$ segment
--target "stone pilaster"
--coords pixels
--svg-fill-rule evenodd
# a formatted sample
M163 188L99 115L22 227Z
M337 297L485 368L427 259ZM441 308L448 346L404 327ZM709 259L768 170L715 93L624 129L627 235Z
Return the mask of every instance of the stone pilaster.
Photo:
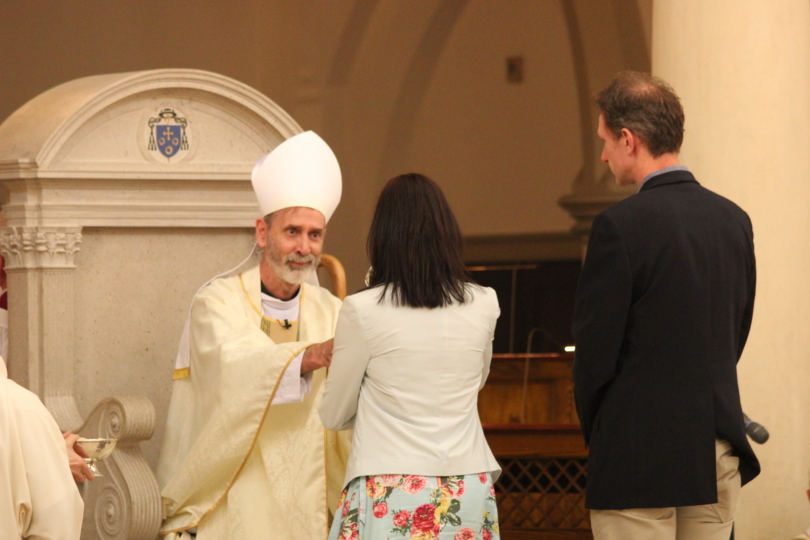
M62 430L74 429L82 423L73 395L74 369L74 325L73 321L75 254L79 251L81 242L81 229L77 227L12 227L0 230L0 251L6 262L9 285L10 350L8 359L10 376L37 393L54 416Z
M810 4L805 0L709 0L703 1L655 0L653 12L653 73L667 80L680 95L685 109L686 131L681 160L704 186L738 203L752 219L757 260L757 294L752 329L738 368L743 410L754 420L766 426L773 435L765 445L753 445L762 465L762 475L742 490L741 505L735 521L735 537L740 540L794 536L808 527L807 479L810 466L810 372L808 365L810 310L810 253L805 246L810 240L810 161L807 157L810 138Z

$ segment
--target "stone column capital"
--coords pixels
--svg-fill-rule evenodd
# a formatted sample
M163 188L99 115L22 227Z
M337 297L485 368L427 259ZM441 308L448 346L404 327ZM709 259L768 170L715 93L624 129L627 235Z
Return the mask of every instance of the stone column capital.
M4 257L6 270L29 269L75 269L74 256L80 250L81 238L81 227L38 227L11 227L0 230L0 253Z

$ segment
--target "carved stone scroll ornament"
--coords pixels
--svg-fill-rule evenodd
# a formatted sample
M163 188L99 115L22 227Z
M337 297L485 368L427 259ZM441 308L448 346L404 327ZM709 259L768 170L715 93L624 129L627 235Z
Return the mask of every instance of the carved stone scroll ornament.
M78 431L86 438L114 438L118 440L115 449L110 457L96 464L103 476L85 484L83 488L85 511L81 540L153 540L157 537L161 521L161 503L160 490L156 479L140 449L140 442L150 439L154 433L156 417L154 406L147 398L140 396L105 398L93 410Z
M9 314L19 319L21 330L30 332L21 341L12 336L10 361L18 371L27 375L27 385L38 393L62 430L70 429L87 438L116 438L118 442L112 455L96 465L104 476L85 484L82 489L86 505L81 540L155 540L161 521L161 501L158 483L140 449L140 442L151 439L155 428L156 414L153 404L145 397L113 397L102 400L82 423L73 394L74 357L73 340L73 279L76 266L74 260L81 243L81 227L12 227L0 230L0 250L15 281L10 287L22 285Z
M12 227L4 229L0 233L0 250L5 260L5 267L9 270L19 268L75 268L74 255L80 250L81 238L81 227Z

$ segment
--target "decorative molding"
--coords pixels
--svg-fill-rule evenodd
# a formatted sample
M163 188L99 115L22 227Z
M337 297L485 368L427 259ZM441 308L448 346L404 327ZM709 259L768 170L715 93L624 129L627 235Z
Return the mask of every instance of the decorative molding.
M281 107L253 88L221 75L197 70L167 69L86 77L57 86L29 101L0 125L0 180L9 197L3 204L9 227L53 226L134 227L251 227L259 213L250 183L251 171L257 159L302 129ZM155 108L179 114L179 149L174 159L154 159L150 137L152 123L161 115Z
M44 404L55 420L61 431L71 431L78 432L77 427L83 423L83 419L78 410L75 399L73 395L57 392L64 392L67 384L54 383L46 384L45 389L46 393L42 399ZM46 374L44 378L49 379L48 375L67 375L69 382L69 386L72 387L73 380L72 365L69 365L69 358L57 363L56 361L52 362L52 369ZM72 353L73 348L71 343L70 352ZM65 374L66 369L72 372Z
M9 178L31 178L35 177L38 170L38 166L33 160L27 159L15 159L13 160L8 160L0 161L0 179Z
M168 91L188 108L191 103L216 102L227 107L226 117L244 122L246 131L253 131L270 144L268 150L285 139L302 131L300 126L279 106L257 90L240 82L216 73L190 69L160 69L147 71L98 75L74 80L55 87L34 98L10 116L0 127L0 160L34 160L41 171L58 171L61 167L59 154L77 133L96 119L135 96L141 96L146 103L151 95L165 95ZM253 163L243 170L248 176ZM151 111L155 108L152 102L147 108Z
M6 270L24 269L75 269L74 254L80 250L81 238L81 227L10 227L0 231L0 252L5 260L5 266Z
M84 437L114 438L118 441L112 455L105 460L99 461L97 466L104 476L85 484L82 492L86 505L81 540L153 540L157 537L161 521L161 501L159 485L140 449L140 443L152 437L156 423L155 408L147 398L140 396L106 398L98 403L79 430Z
M63 227L69 224L78 227L190 227L251 228L260 212L249 180L167 180L163 181L120 179L102 181L84 178L56 180L19 180L6 181L9 197L4 210L9 227L24 228L33 225L49 227Z

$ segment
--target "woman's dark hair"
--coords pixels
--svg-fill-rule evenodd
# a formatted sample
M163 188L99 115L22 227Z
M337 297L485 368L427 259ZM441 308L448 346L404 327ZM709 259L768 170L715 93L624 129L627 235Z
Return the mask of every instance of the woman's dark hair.
M397 176L388 182L379 197L367 242L367 252L372 265L368 287L383 286L380 303L389 292L394 305L418 308L434 308L448 305L454 302L464 303L467 299L466 283L473 282L466 271L462 258L462 240L459 226L449 205L438 185L424 175L414 173Z

